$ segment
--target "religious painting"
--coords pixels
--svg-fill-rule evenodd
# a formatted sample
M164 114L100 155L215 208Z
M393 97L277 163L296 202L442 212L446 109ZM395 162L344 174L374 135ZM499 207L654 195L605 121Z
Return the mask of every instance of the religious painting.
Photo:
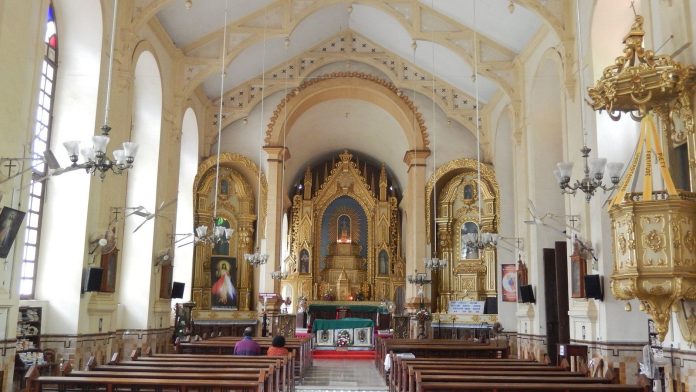
M478 226L473 222L469 221L462 224L460 231L460 246L461 250L460 253L461 259L479 259L479 252L478 248L468 246L468 243L472 240L476 240L478 236Z
M224 238L215 242L212 253L216 255L225 255L225 256L229 255L230 243L229 239ZM226 228L230 228L230 224L229 221L221 217L217 217L215 221L215 226L218 226Z
M24 218L26 212L24 212L7 207L3 207L2 212L0 212L0 258L7 258L8 255L14 241Z
M574 240L574 251L570 258L571 260L571 298L585 298L585 291L584 282L587 271L586 259L582 250L581 245L578 240Z
M310 265L310 257L309 253L307 249L303 249L300 251L299 260L300 258L299 267L299 272L305 274L305 273L309 273Z
M337 220L337 242L342 243L347 243L351 242L351 221L349 215L340 215Z
M389 267L388 269L389 263L389 258L386 250L382 250L379 252L378 259L378 274L381 275L388 275Z
M226 196L229 192L229 184L227 180L226 179L222 179L221 181L220 179L220 195Z
M160 269L161 267L160 284L160 289L159 298L166 299L171 299L171 288L173 280L173 266L170 261L165 263L161 264Z
M212 294L211 299L212 309L237 309L238 297L236 289L237 265L236 258L215 256L211 258L210 268L212 285L211 290Z
M515 264L501 264L502 274L501 272L502 280L501 285L502 289L502 302L517 302L517 270Z

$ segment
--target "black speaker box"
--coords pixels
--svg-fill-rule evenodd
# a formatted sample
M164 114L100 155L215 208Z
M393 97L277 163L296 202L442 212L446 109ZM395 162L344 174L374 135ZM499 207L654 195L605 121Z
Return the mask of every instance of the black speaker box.
M498 304L497 297L487 297L484 306L484 314L497 314L498 312Z
M181 282L173 282L173 283L171 291L171 298L183 298L185 283Z
M536 302L532 285L522 285L524 286L520 286L520 290L522 298L522 302L525 303L534 303Z
M84 285L84 292L100 291L103 272L103 268L95 267L89 267L86 271Z
M585 298L591 298L599 300L603 300L603 295L602 284L600 275L585 275Z

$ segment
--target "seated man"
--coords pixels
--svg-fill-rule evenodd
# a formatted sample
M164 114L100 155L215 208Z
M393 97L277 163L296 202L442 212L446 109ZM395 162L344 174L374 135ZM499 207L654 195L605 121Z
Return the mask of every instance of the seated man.
M239 341L235 344L234 351L234 355L250 355L248 356L256 355L260 355L260 348L259 344L252 339L253 331L252 327L246 327L243 333L243 339Z

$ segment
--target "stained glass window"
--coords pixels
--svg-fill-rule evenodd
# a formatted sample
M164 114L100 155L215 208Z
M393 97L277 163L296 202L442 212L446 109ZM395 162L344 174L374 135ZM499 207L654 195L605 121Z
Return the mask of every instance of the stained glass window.
M42 157L49 146L51 131L57 61L58 42L54 7L52 3L48 7L43 45L45 50L41 68L37 105L31 148L32 156L36 158L31 161L34 179L45 175L47 168ZM27 207L26 224L20 284L20 299L33 298L34 294L34 283L36 275L36 263L39 252L39 242L43 201L46 194L46 188L43 183L34 181L30 186Z

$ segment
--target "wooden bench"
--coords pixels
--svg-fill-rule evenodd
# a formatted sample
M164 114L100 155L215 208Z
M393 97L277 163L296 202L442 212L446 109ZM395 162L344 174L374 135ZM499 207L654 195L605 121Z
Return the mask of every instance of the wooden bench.
M284 390L292 390L294 387L294 380L291 374L290 365L293 359L292 354L287 357L241 356L216 356L210 357L206 355L180 356L176 355L172 356L165 356L139 357L135 360L127 361L119 361L117 357L112 358L110 365L118 365L122 367L148 367L151 369L156 367L169 369L176 368L188 368L199 369L203 367L208 368L256 368L263 369L268 368L273 380L273 385L277 385Z
M420 386L419 392L465 391L488 392L508 392L519 391L532 392L536 391L555 392L641 392L645 392L644 388L634 385L604 384L582 384L560 385L537 383L492 383L486 382L482 383L470 382L423 382Z
M226 391L255 392L264 392L264 383L261 375L257 381L233 380L198 380L188 379L154 378L126 377L122 378L102 377L43 376L27 378L27 385L26 392L36 392L50 390L48 386L54 386L56 390L62 391L68 388L80 388L84 390L93 390L100 389L111 391L123 388L134 390L141 388L174 390L182 392L186 392L190 389L212 389Z
M175 349L176 353L200 354L233 354L235 344L243 338L239 337L217 337L206 340L202 340L190 342L175 342ZM293 353L295 360L293 367L297 375L301 380L312 363L311 350L311 338L287 338L285 347ZM254 338L261 348L261 353L264 354L271 346L272 338Z

